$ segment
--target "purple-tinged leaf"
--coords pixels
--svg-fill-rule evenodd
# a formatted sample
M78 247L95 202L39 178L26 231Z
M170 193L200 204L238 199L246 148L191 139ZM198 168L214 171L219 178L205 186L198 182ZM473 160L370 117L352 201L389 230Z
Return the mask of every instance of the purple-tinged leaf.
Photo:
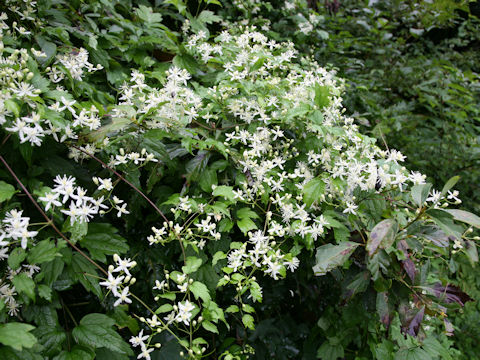
M392 219L386 219L377 224L372 230L370 234L369 238L367 242L366 249L371 257L377 250L379 248L387 249L389 247L394 243L395 237L398 231L398 225L396 221Z
M410 335L413 336L417 336L420 328L420 326L424 316L424 312L425 308L423 306L413 317L405 328L405 332Z
M447 286L444 286L440 283L436 283L431 289L436 297L443 301L447 303L457 303L463 307L467 301L472 301L469 295L465 293L457 287L453 285L447 284Z

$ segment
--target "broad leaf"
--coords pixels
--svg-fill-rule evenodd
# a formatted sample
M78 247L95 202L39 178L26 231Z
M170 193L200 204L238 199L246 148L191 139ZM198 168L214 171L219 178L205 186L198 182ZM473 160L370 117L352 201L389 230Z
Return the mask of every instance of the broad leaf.
M343 242L338 245L334 245L330 244L323 245L317 248L316 257L316 263L313 269L315 275L319 276L324 275L328 272L335 268L344 264L353 252L359 245L358 243L350 242Z
M112 351L121 353L122 354L132 355L133 354L130 347L112 327L115 323L115 321L106 315L97 313L92 313L83 317L79 325L73 329L72 334L76 341L81 344L95 348L104 347Z
M443 210L445 211L452 215L454 219L468 224L473 226L477 228L480 228L480 217L474 214L467 211L456 209L447 209Z
M394 244L395 237L398 231L398 225L396 221L392 219L386 219L377 224L372 230L370 234L369 238L367 242L366 249L371 257L376 251L379 248L387 249Z
M10 346L17 350L22 350L22 348L30 348L37 343L36 337L30 333L35 327L31 325L27 324L14 322L9 323L0 325L0 343Z
M15 188L11 185L3 181L0 181L0 203L10 199L15 193L16 192Z
M304 187L302 191L304 195L303 200L307 207L309 207L316 201L318 201L325 191L325 183L321 180L317 178L313 178L315 179L310 180Z

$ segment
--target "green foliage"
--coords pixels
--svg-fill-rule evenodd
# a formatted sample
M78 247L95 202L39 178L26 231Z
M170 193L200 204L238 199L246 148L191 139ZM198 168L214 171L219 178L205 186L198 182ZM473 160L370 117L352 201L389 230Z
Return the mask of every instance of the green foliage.
M341 8L311 9L313 2L187 1L39 1L35 3L9 0L0 6L0 86L1 163L0 180L0 319L0 358L13 359L268 359L446 359L472 356L473 340L451 338L455 326L476 332L477 310L471 300L479 297L479 283L470 270L478 262L477 239L471 227L480 228L480 218L467 210L451 208L460 196L453 188L472 184L476 173L461 167L477 158L478 79L474 61L459 58L477 37L469 32L478 20L448 15L451 10L467 10L466 4L448 1L411 3L395 1L359 5L346 0ZM436 44L427 35L438 26L458 26L458 35ZM423 174L403 168L404 155L394 149L380 148L369 134L398 147L408 156L410 170L421 169L432 178L429 184ZM333 64L345 81L318 64ZM429 152L435 160L419 158ZM243 22L228 25L229 18ZM474 196L470 210L477 211ZM259 25L258 32L245 24Z

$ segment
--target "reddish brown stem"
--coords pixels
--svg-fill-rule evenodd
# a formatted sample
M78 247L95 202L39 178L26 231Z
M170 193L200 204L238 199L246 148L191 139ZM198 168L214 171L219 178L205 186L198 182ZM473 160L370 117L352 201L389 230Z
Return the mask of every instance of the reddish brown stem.
M116 175L123 181L126 183L145 199L160 215L168 225L168 220L161 210L156 206L154 202L149 199L143 192L130 182L127 180L119 173L94 155L89 153L83 149L74 145L69 145L72 147L82 152L92 158L98 162L105 168L106 168L112 172Z

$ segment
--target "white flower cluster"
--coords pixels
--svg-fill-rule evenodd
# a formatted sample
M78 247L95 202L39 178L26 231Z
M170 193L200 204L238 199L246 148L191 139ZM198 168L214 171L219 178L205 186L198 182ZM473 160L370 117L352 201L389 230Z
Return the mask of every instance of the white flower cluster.
M7 212L4 219L2 221L2 226L0 229L0 258L4 259L8 257L8 251L7 246L11 245L14 242L19 241L22 248L26 250L28 242L34 238L39 233L36 231L32 231L28 230L30 217L22 217L23 211L14 209Z
M281 275L287 266L293 273L299 264L299 260L295 257L287 259L285 255L281 253L280 249L274 250L276 245L275 241L270 241L275 237L266 235L262 231L248 232L249 243L253 244L253 248L247 250L247 242L241 248L231 251L228 256L228 267L232 268L235 273L240 268L244 269L249 265L264 269L264 273L270 275L273 279L278 280L278 275ZM270 233L274 233L279 230L283 233L283 230L279 224L275 223L273 229Z
M55 207L59 207L62 213L70 217L71 224L77 221L82 222L89 222L91 218L98 214L102 215L109 211L117 211L118 218L123 214L129 214L129 211L126 209L127 203L115 196L110 199L111 208L104 203L105 196L96 197L88 196L86 190L79 186L76 186L76 179L73 177L64 175L64 176L57 175L54 180L55 186L50 192L44 193L46 194L38 199L45 204L45 211ZM113 185L111 179L103 179L94 177L93 180L97 185L99 190L105 190L109 192L113 189Z
M0 64L6 65L0 72L0 84L3 88L0 92L0 124L4 126L7 131L18 134L21 143L28 142L32 145L40 146L45 136L50 134L57 141L62 142L68 139L75 139L79 136L74 132L84 128L91 130L97 130L101 124L97 109L93 106L88 109L81 108L72 98L69 93L58 87L55 93L58 100L44 109L44 102L37 100L42 91L34 86L31 82L35 75L27 65L28 61L44 58L47 54L35 49L16 49L3 58L4 50L4 45L1 39L4 31L9 32L9 26L4 22L6 16L3 12L0 17ZM81 80L85 68L90 72L101 69L100 64L95 67L88 61L88 53L85 49L81 49L77 52L74 51L66 55L58 56L58 63L62 64L71 74L74 79ZM62 81L65 77L65 73L57 65L46 69L52 82L56 83ZM18 99L29 106L29 111L22 116L18 115L21 109L17 103ZM65 119L59 119L56 115L50 116L52 111L63 115Z
M110 264L108 271L108 279L99 283L101 285L106 287L117 299L114 304L115 307L123 303L129 304L133 301L127 296L130 294L129 290L129 286L124 286L122 290L120 286L127 285L133 285L137 279L131 276L130 269L136 265L136 262L129 259L123 259L118 256L118 254L116 254L112 257L116 264L116 266ZM119 273L119 276L114 276L114 273Z
M185 86L191 75L185 70L174 66L167 71L167 80L163 88L159 89L148 86L145 82L145 76L136 70L132 71L130 83L122 86L119 106L114 109L114 118L121 118L128 117L131 111L131 106L136 106L135 113L141 116L148 113L148 119L145 124L150 128L157 128L168 130L181 126L185 126L198 117L197 111L201 104L201 98L190 89Z
M132 152L126 153L124 149L120 147L119 153L110 157L109 166L113 167L118 166L124 164L133 163L133 164L142 166L148 163L153 162L158 162L153 153L148 153L144 147L140 152Z
M81 82L84 75L84 69L89 73L97 71L103 69L102 65L98 64L95 66L88 61L88 51L83 48L78 49L72 49L69 53L62 55L57 56L57 62L63 65L69 72L72 78ZM57 67L53 66L49 71L50 80L55 83L63 80L65 76L63 72L59 71Z

